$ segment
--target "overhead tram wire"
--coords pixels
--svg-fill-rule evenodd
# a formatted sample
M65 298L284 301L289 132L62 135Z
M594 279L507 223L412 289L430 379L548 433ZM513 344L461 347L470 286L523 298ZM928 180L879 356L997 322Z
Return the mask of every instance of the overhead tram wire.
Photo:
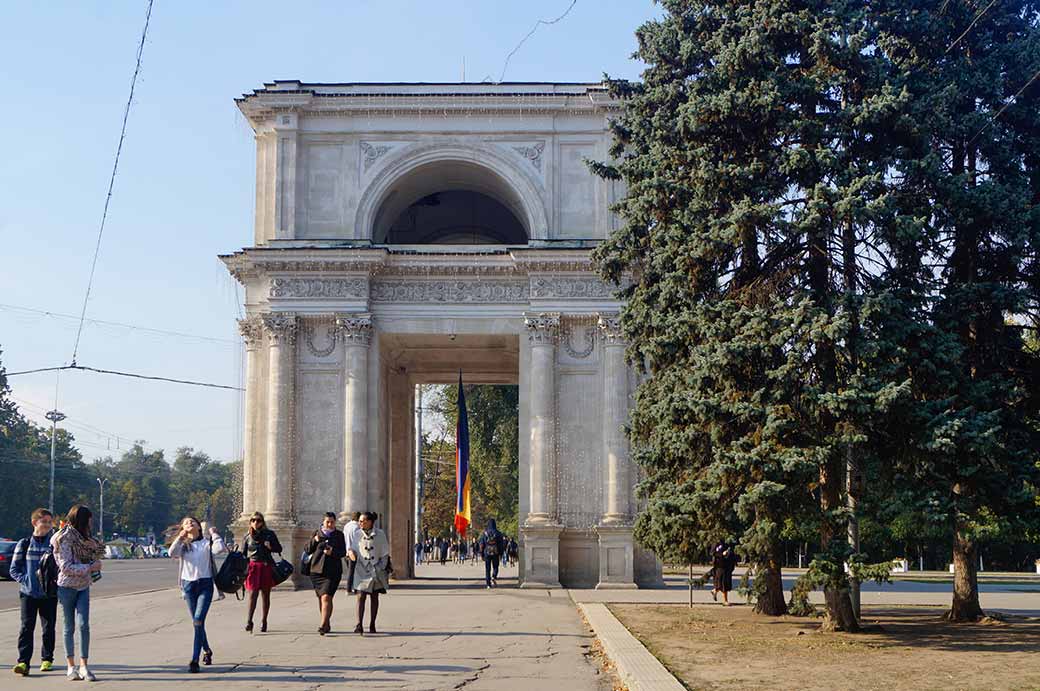
M7 377L53 371L60 372L66 370L77 370L147 380L158 381L235 391L243 391L241 387L218 384L166 377L145 375L114 370L110 370L73 364L56 367L48 367L7 373Z
M175 331L157 329L133 324L95 319L85 319L86 323L122 328L147 333L164 336L170 336L238 346L238 342L232 339L201 335ZM0 303L0 312L5 310L29 313L56 318L77 320L81 319L74 315L8 304Z
M145 20L136 55L135 67L131 81L129 94L124 111L120 134L108 187L101 220L98 231L96 243L83 302L72 355L71 364L75 366L88 303L94 278L109 207L112 196L122 149L125 139L129 113L132 105L137 79L140 72L144 46L146 41L154 0L148 0Z
M554 19L548 20L538 20L532 28L520 41L506 57L499 79L497 83L501 83L504 79L507 70L512 57L516 54L528 39L535 34L539 27L543 25L549 26L557 23L561 21L569 14L576 4L578 0L573 0L564 12Z

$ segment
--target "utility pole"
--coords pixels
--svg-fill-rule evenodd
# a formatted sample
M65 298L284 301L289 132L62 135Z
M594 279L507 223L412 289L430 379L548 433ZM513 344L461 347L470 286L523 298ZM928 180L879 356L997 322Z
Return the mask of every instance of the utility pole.
M423 437L423 385L419 383L416 387L415 434L416 480L416 503L414 524L415 528L415 543L422 542L422 522L424 486L424 465L422 453Z
M50 481L49 504L49 509L53 514L55 510L54 498L55 480L56 433L56 424L67 417L56 409L46 413L45 418L52 422L50 460Z
M104 542L104 535L105 537L104 528L104 484L109 480L106 478L96 478L99 485L100 491L99 527L101 541Z

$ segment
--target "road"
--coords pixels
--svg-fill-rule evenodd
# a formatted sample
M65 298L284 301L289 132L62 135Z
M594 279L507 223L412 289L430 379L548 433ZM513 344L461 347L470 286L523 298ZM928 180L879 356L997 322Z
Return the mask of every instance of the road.
M176 587L177 583L177 559L135 559L133 560L104 560L103 565L103 575L101 580L92 586L91 599L110 597L136 592ZM18 585L12 581L0 581L0 611L19 608Z

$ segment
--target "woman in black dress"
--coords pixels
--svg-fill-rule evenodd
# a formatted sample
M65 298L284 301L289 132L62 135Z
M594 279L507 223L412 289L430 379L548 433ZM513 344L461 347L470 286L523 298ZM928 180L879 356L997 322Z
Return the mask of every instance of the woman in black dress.
M336 528L336 513L329 512L325 514L321 528L317 530L306 547L306 553L310 555L309 572L316 595L319 600L321 623L318 629L319 634L324 635L331 630L331 618L333 611L333 598L338 588L343 572L343 559L347 552L344 533Z
M722 594L724 606L729 606L728 594L732 587L732 577L738 559L732 546L722 540L712 550L712 571L713 585L712 596L715 600L718 593Z

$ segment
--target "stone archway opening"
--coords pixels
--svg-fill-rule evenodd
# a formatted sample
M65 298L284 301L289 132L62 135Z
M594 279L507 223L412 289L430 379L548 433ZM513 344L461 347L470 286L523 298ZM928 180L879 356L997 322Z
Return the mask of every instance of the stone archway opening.
M456 160L438 160L418 166L398 179L382 198L375 217L371 236L375 244L410 245L528 245L530 229L522 198L506 180L490 169L470 161Z
M416 386L422 384L427 393L425 403L431 403L431 385L456 386L461 369L464 385L512 386L514 393L519 393L519 337L514 334L451 334L384 333L380 341L381 358L390 365L387 372L384 408L387 420L388 488L385 528L390 538L393 563L405 565L397 571L400 576L415 577L414 551L417 529L435 536L447 535L451 525L431 521L417 513L418 504L416 454L417 439ZM519 518L523 513L521 496L525 483L520 470L519 400L517 400L514 438L517 466L510 476L515 485L509 488L518 502L514 516ZM454 451L453 436L448 444L442 444L437 455L428 459L433 467L453 460L444 458L444 448ZM470 408L471 441L475 426L481 423ZM474 522L480 522L486 517L482 511L474 511ZM436 572L425 570L422 577L436 576ZM443 574L457 579L457 572L451 571ZM472 526L478 530L484 529L483 523ZM454 465L448 469L453 478ZM510 535L519 540L519 534Z

